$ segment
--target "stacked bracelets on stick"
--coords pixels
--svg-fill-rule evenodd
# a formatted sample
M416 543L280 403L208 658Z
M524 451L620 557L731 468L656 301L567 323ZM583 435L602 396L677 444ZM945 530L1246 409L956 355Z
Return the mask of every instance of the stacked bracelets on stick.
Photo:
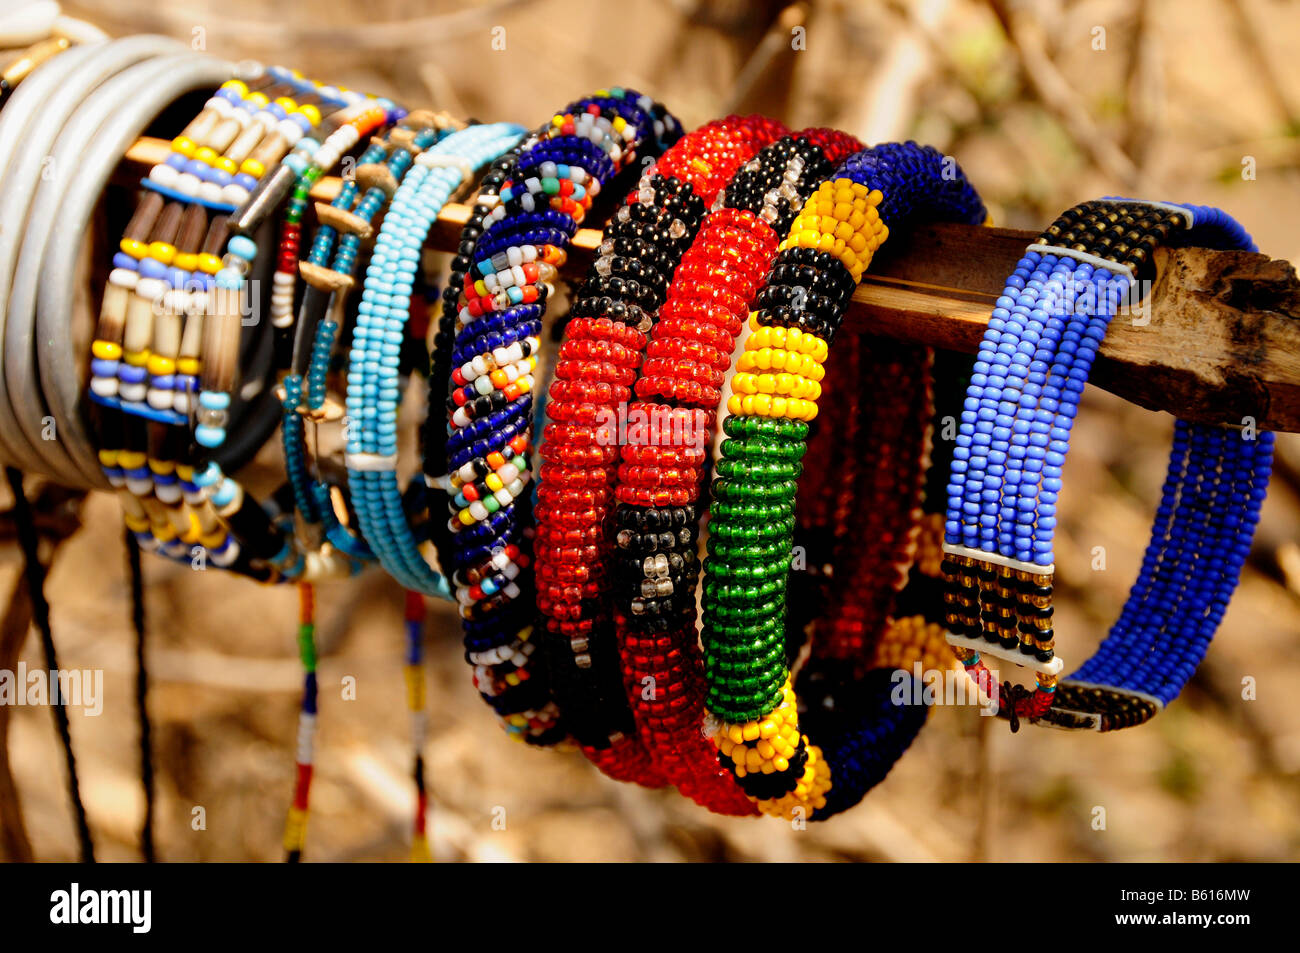
M870 147L828 128L794 132L764 116L726 116L687 133L660 103L615 86L570 103L538 127L470 122L309 81L291 70L211 61L158 36L108 41L43 25L0 81L0 462L118 495L132 543L181 563L299 585L298 651L303 671L294 792L282 842L290 861L303 858L317 721L316 583L381 568L405 590L403 664L411 731L412 860L429 860L424 651L426 596L456 603L473 684L512 737L538 747L571 743L610 778L678 791L717 814L822 820L852 807L885 776L924 725L927 707L907 700L919 675L965 668L987 709L1011 720L1105 731L1144 723L1177 696L1205 655L1245 562L1269 479L1274 437L1252 421L1176 422L1166 481L1139 576L1117 621L1094 655L1064 679L1053 623L1056 511L1074 417L1110 322L1142 296L1159 246L1254 250L1246 231L1214 208L1110 198L1075 205L1029 245L997 299L975 358L876 336L870 316L841 329L859 282L891 232L930 223L988 224L983 204L952 158L911 142ZM216 88L150 167L125 215L110 209L115 238L84 380L85 339L70 328L80 243L120 155L178 98ZM284 483L260 501L234 476L280 424ZM428 396L416 479L399 478L403 403L416 376ZM596 251L563 316L547 312L569 254ZM458 237L444 284L425 245L445 241L451 222ZM1034 673L1036 689L998 680L990 658ZM956 420L955 440L933 438L938 421Z
M1141 570L1117 622L1094 655L1070 676L1057 682L1064 663L1055 653L1052 602L1056 508L1071 428L1093 360L1117 309L1133 300L1154 272L1153 251L1163 244L1255 250L1243 228L1216 209L1114 199L1079 204L1065 213L1027 249L997 302L971 376L952 465L944 543L948 639L983 691L996 687L982 655L1034 670L1037 686L1032 694L1009 686L998 695L1003 714L1064 727L1110 730L1143 723L1176 697L1202 660L1236 585L1253 536L1271 469L1273 434L1177 420L1166 481Z

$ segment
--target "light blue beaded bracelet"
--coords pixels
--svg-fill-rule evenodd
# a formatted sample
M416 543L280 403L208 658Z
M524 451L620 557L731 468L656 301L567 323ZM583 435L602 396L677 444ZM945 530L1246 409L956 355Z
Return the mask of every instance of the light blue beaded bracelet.
M347 391L347 465L351 494L364 537L386 570L409 589L450 600L448 582L425 561L403 511L397 475L397 413L400 396L398 365L421 248L439 211L468 176L511 148L525 133L520 126L501 123L473 126L448 137L419 155L394 196L368 266L350 355Z

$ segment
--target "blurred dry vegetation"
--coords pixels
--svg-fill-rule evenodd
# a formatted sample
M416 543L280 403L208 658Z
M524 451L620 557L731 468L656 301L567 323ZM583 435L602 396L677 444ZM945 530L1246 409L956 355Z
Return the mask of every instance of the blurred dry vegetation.
M792 126L837 125L869 142L914 137L957 157L1001 224L1034 228L1074 201L1107 193L1219 204L1240 218L1273 257L1300 259L1300 7L1275 0L1092 0L1028 3L949 0L783 3L528 0L465 6L392 0L225 0L220 4L104 0L64 5L116 34L154 30L204 42L211 53L285 63L331 81L475 117L537 123L553 108L604 84L632 85L669 104L690 126L730 111L766 111ZM763 860L1289 860L1300 856L1300 438L1286 435L1253 558L1207 661L1176 705L1149 726L1108 736L1025 730L1015 735L966 709L938 708L914 748L857 810L803 832L775 822L718 820L678 796L612 784L572 754L526 750L503 737L470 685L451 610L438 606L429 627L431 835L436 859ZM160 854L166 860L276 860L291 781L300 671L294 652L296 595L146 559ZM400 661L402 592L374 571L349 584L320 589L321 725L307 856L311 860L403 860L413 793ZM59 549L48 588L63 666L105 669L106 709L99 719L71 714L85 800L102 858L134 859L140 811L128 590L115 501L94 496L83 510L84 528ZM1070 461L1059 545L1062 652L1080 659L1103 635L1135 573L1162 474L1171 421L1091 390ZM76 851L50 712L12 709L9 747L32 850L39 859L72 859ZM2 592L18 577L13 547L4 548ZM337 687L345 674L357 677L357 701L341 701ZM1090 570L1093 547L1106 547L1106 571ZM191 830L193 807L206 808L207 831ZM505 50L492 50L493 27L505 27ZM23 656L36 665L40 646L30 637ZM1255 680L1257 698L1243 700L1243 678ZM1095 807L1106 808L1106 830L1094 830Z

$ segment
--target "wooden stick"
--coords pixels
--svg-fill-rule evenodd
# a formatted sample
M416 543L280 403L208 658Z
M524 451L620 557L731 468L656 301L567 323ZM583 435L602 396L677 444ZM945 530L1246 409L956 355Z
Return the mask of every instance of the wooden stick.
M1090 378L1091 383L1144 407L1168 412L1193 421L1300 433L1300 282L1291 263L1255 253L1186 248L1157 250L1157 277L1141 308L1113 319ZM1037 234L1019 230L934 224L891 236L856 292L847 320L866 322L880 335L975 354L1002 283ZM463 203L446 205L430 233L429 247L452 251L472 209ZM570 246L567 273L576 278L584 273L601 241L600 230L578 229ZM134 174L166 158L169 142L142 138L126 155ZM322 178L311 195L329 202L341 188L339 178Z

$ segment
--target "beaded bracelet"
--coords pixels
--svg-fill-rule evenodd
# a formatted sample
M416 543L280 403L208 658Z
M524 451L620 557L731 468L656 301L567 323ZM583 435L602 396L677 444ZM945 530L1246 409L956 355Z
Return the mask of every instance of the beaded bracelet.
M193 541L189 514L178 508L182 492L172 460L177 455L177 430L187 420L180 410L159 407L157 395L149 404L148 367L156 314L164 316L160 324L164 339L172 335L181 321L206 299L207 277L221 266L216 253L225 240L225 217L217 214L209 224L200 206L196 217L187 197L170 198L155 188L144 192L122 240L105 291L92 356L90 389L94 428L99 437L101 466L123 502L128 524L144 547L178 558L188 557L187 535ZM247 84L234 79L223 86L185 131L193 131L196 124L211 118L211 128L217 125L216 101L222 102L229 113L231 98L255 107L268 101L264 95L250 93ZM179 347L193 347L198 325L191 313L189 340ZM210 515L200 526L209 538L217 523ZM177 138L193 152L197 145L183 134ZM146 421L173 424L170 428L147 427ZM182 218L186 221L186 236L177 238ZM236 120L228 120L237 133L240 126ZM221 566L225 554L213 561ZM203 240L193 245L195 233Z
M618 662L613 619L606 601L617 569L604 524L612 509L618 438L607 431L629 397L655 315L666 296L669 281L698 230L710 202L741 164L786 130L777 123L758 117L732 117L709 124L681 139L641 181L606 231L601 253L574 299L549 394L548 415L538 496L537 571L539 612L546 625L554 694L570 730L592 760L612 775L647 783L662 783L662 776L635 731ZM690 536L684 525L661 527L674 538Z
M213 87L230 77L234 65L185 50L171 55L144 61L118 74L84 98L50 150L51 166L62 174L42 178L33 195L28 224L46 230L45 240L25 236L13 294L27 295L28 307L10 315L9 334L31 340L18 378L5 381L19 407L41 406L37 417L48 415L58 421L59 440L85 477L83 485L107 488L83 406L84 354L68 316L74 312L80 295L87 295L79 262L85 243L66 238L91 234L90 224L108 182L127 149L170 103L190 92ZM59 69L64 56L42 68L18 90L4 116L21 107L20 99L40 88L44 76Z
M108 426L109 446L124 446L128 451L100 453L110 479L123 488L129 526L145 546L176 558L188 557L188 544L198 543L215 564L267 580L277 574L300 575L306 566L267 513L213 463L199 471L192 465L186 436L201 352L214 353L212 339L239 327L244 280L257 256L257 246L243 234L226 239L229 223L221 214L213 218L201 253L176 262L173 227L191 204L213 206L199 194L208 175L191 163L181 171L165 163L151 171L152 191L179 197L164 206L147 194L115 261L124 279L132 276L128 265L136 261L142 277L149 276L146 261L156 261L176 291L202 276L184 309L190 313L183 334L178 330L179 302L168 302L166 285L123 291L127 301L106 295L92 378L92 398L109 409L101 412L101 427ZM235 86L228 95L248 102L253 114L243 121L226 98L215 96L173 145L177 153L206 168L244 156L238 174L224 188L226 197L249 196L230 221L251 232L270 209L264 197L282 186L290 168L302 171L319 146L301 135L322 119L319 110L282 99L270 105L268 95L244 96L246 89ZM381 112L353 93L328 101L329 108L347 107L341 126L348 136L358 136L357 124L373 123ZM280 70L272 75L279 87L326 92ZM201 408L197 439L203 439L214 408ZM265 162L279 162L272 175L260 178ZM148 318L155 309L165 318L154 328ZM336 134L329 143L334 151L345 147ZM166 167L177 175L158 178L159 169ZM156 239L148 245L137 234Z
M1273 434L1177 420L1163 495L1139 575L1119 618L1094 655L1070 676L1057 682L1064 663L1055 653L1052 623L1055 513L1069 437L1089 371L1113 315L1153 272L1152 251L1161 244L1254 249L1250 236L1218 209L1105 198L1067 210L1026 252L996 303L974 367L952 464L944 545L948 638L967 669L986 693L996 687L982 654L1034 670L1037 687L1032 694L1008 684L998 696L999 709L1017 726L1022 717L1060 727L1111 730L1143 723L1176 698L1205 654L1233 592L1253 536L1271 469Z
M528 477L533 382L531 372L551 277L563 260L565 246L599 190L639 155L657 156L681 134L677 122L661 106L634 91L615 88L570 105L533 136L492 176L497 193L484 193L463 236L448 295L460 291L452 343L448 438L426 443L426 455L439 445L444 458L438 486L453 494L449 547L465 629L465 645L479 691L503 720L509 733L533 744L550 744L565 738L544 676L531 661L539 646L532 638L532 574L528 570L531 546L525 534L532 503L523 490Z
M713 736L724 758L761 812L785 816L823 816L836 767L826 762L825 752L801 734L785 649L785 593L791 554L795 486L810 422L816 415L826 355L855 285L892 226L935 218L980 223L986 214L963 175L934 150L909 143L876 147L854 156L805 204L785 240L750 323L751 331L733 375L722 452L711 505L711 526L720 539L745 542L715 546L705 565L703 637L708 711L722 723ZM774 523L780 531L764 539ZM798 372L783 369L795 361Z
M342 325L362 240L371 236L371 221L386 207L417 155L445 134L450 124L425 111L406 116L385 140L377 140L360 156L354 177L349 177L332 205L317 204L319 226L307 259L298 263L299 224L311 185L300 180L290 204L282 240L271 313L281 362L289 365L284 385L282 434L287 471L295 505L307 528L320 528L319 538L307 544L313 549L324 539L357 567L374 555L360 535L344 526L334 511L328 483L308 476L304 427L306 420L319 421L341 416L341 409L326 405L326 380L334 339ZM296 270L303 274L306 286L296 326L296 342L290 343L295 326L292 309L293 287L292 273ZM331 267L327 267L334 235L342 235ZM304 394L304 371L309 385ZM280 295L287 304L274 300Z
M245 499L242 490L213 464L200 472L193 467L188 449L190 398L200 361L201 341L211 322L208 311L214 298L223 300L238 318L240 305L229 301L242 295L242 278L232 287L224 287L216 280L224 265L235 264L246 270L257 256L256 245L241 235L228 239L228 221L220 214L213 219L197 259L204 277L195 283L200 291L184 291L168 305L166 296L155 329L143 320L137 326L137 336L127 335L125 352L102 354L96 371L111 371L113 362L121 369L116 395L107 395L118 414L112 414L122 432L118 444L131 453L103 455L111 479L116 478L140 500L132 527L147 547L183 559L191 542L202 546L214 564L267 578L266 570L250 568L247 557L267 559L276 552L278 534L258 505ZM146 297L136 293L133 300L148 302L157 292L151 288ZM163 256L172 257L174 245L163 241ZM188 311L184 334L179 331L180 316ZM159 229L167 228L166 216L160 216ZM198 533L187 531L196 519ZM224 261L217 254L225 247L227 251ZM180 209L176 202L163 211ZM130 512L130 496L123 496Z
M618 502L614 520L619 550L615 617L627 694L641 738L664 777L697 802L721 813L752 814L754 809L729 774L718 766L715 750L697 730L703 714L702 670L695 627L695 592L698 569L695 548L696 507L714 415L721 401L722 369L728 365L743 319L776 251L779 238L811 189L834 169L834 163L862 146L850 136L812 129L796 140L787 136L767 146L738 170L725 190L701 196L714 206L675 272L649 341L635 390L638 400L627 408L628 431L614 495ZM642 440L632 429L632 422L649 422Z
M424 560L402 507L396 471L399 363L420 249L440 209L467 178L516 143L524 130L505 123L473 126L448 137L420 153L395 192L369 264L349 360L347 412L350 423L346 451L349 486L362 533L382 565L408 589L449 599L446 580Z

